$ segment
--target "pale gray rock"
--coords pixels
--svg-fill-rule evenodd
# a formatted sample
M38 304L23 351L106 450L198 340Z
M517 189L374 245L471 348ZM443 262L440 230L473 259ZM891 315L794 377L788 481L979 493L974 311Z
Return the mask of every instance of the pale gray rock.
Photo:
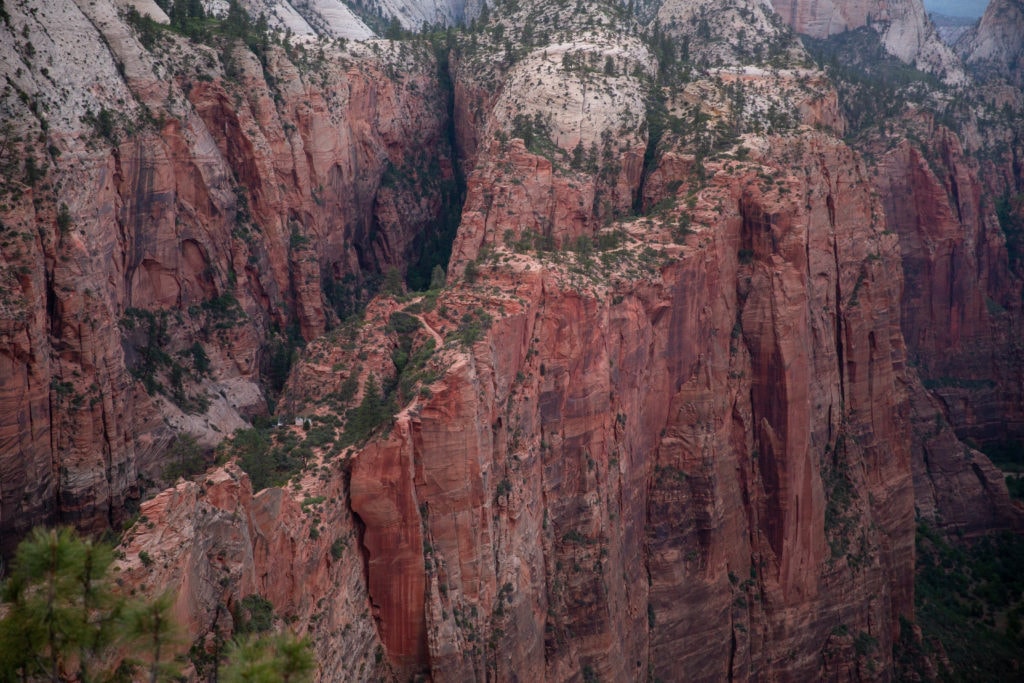
M1019 0L993 0L989 5L977 28L965 35L957 45L957 49L968 65L982 69L989 69L1006 77L1018 86L1024 87L1024 4Z

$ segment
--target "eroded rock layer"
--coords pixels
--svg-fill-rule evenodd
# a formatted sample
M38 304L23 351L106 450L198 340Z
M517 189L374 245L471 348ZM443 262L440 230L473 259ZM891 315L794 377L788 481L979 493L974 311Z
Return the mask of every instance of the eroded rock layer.
M375 43L355 45L349 53L264 46L263 62L239 44L226 43L222 55L167 31L146 49L109 4L63 1L40 8L12 7L2 44L9 70L3 105L11 117L5 131L4 237L0 273L5 293L0 342L0 536L5 551L34 523L59 520L98 531L122 516L126 497L136 496L138 476L160 477L160 456L174 431L192 432L209 446L245 422L239 417L267 410L257 380L280 356L287 339L312 339L357 300L366 275L404 266L441 210L443 184L452 177L445 112L430 51ZM71 57L65 30L99 50ZM31 47L9 38L15 34L37 37ZM86 72L92 80L85 88L77 82Z
M1019 286L984 187L1014 188L1012 161L976 169L955 134L935 126L933 158L916 142L882 143L869 159L848 147L838 94L767 5L667 2L642 9L661 20L645 32L619 4L511 2L434 50L424 41L276 42L259 35L210 47L122 20L108 3L63 0L34 12L15 5L2 29L5 63L16 64L2 103L23 124L5 130L0 345L0 526L4 549L36 521L66 521L97 531L118 518L144 475L161 476L167 442L178 431L212 445L266 407L265 388L280 389L279 412L301 418L262 432L264 458L287 458L281 443L302 444L305 469L283 486L256 491L235 463L176 484L144 504L118 564L125 584L151 594L170 587L194 650L213 657L247 596L263 596L281 620L316 641L320 680L889 680L900 618L913 616L914 531L918 520L970 535L1021 524L1001 477L984 456L958 441L953 428L985 438L1022 421L1019 375ZM444 287L409 296L397 278L435 234L464 173L465 199ZM56 35L69 26L98 46L76 62ZM343 326L387 268L396 267L383 293ZM289 373L293 345L309 344Z

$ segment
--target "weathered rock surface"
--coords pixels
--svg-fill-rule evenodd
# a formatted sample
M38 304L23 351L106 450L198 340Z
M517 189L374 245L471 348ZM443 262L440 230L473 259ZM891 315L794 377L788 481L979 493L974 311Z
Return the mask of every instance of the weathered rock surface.
M357 297L366 274L406 264L416 241L441 210L441 187L451 167L434 61L428 51L382 42L354 45L343 54L325 43L294 52L268 46L265 66L249 51L226 49L227 76L215 51L166 32L145 50L111 4L63 1L38 8L11 7L0 44L9 81L2 100L13 127L4 131L5 172L0 277L4 293L0 343L0 544L6 552L32 524L60 520L98 531L123 514L125 496L135 496L139 472L159 477L163 449L173 434L165 420L210 442L266 406L263 397L237 385L241 393L217 383L247 382L254 387L290 327L298 337L315 338Z
M138 587L150 598L172 588L175 596L174 613L188 636L182 650L195 642L212 644L215 631L224 639L230 637L241 600L255 594L272 602L276 618L299 634L309 634L315 645L321 681L381 680L390 677L387 662L377 655L381 642L371 614L360 553L353 551L360 535L346 503L342 476L325 478L311 472L297 487L266 489L253 496L248 477L234 466L211 471L198 482L182 482L142 505L140 519L121 545L125 557L116 564L120 583ZM346 552L334 553L331 546L344 548Z
M244 0L242 5L254 18L264 14L271 27L283 31L287 30L293 35L300 38L313 38L320 37L364 40L375 36L374 32L341 0L301 0L294 2L283 0Z
M902 300L901 325L916 367L925 384L943 401L945 413L961 434L983 441L997 440L1024 430L1024 398L1019 381L1022 360L1018 346L1020 318L1020 291L1007 267L1005 239L989 202L985 201L980 169L966 158L958 137L938 126L925 153L905 140L879 158L875 180L885 204L886 226L899 235L906 285Z
M666 0L660 4L656 19L686 47L690 58L711 66L777 63L785 64L800 60L804 55L802 47L782 20L787 16L778 11L774 12L769 4L747 0L730 0L724 3L705 0L694 2L683 0Z
M669 218L625 229L658 250L645 267L636 253L605 274L509 254L480 264L479 286L463 285L438 301L446 310L467 311L479 306L496 315L488 335L467 352L451 348L444 379L397 420L390 437L357 455L352 476L352 508L365 524L370 593L386 624L382 636L389 655L406 672L430 671L440 681L519 676L561 681L587 671L616 681L652 673L671 681L682 671L700 680L770 674L800 679L834 676L852 666L865 679L885 671L899 615L912 611L914 492L909 424L901 412L908 398L898 312L900 288L898 240L888 233L858 157L827 136L803 135L801 141L761 140L741 169L709 165L711 183L697 194L692 235L682 247L667 242ZM879 642L876 650L859 658L840 633L865 633ZM442 332L450 323L433 312L423 318Z
M1018 0L993 0L988 5L977 27L967 33L957 42L956 49L967 64L981 71L993 70L1005 76L1019 88L1024 88L1024 23L1024 5Z
M797 32L816 38L825 38L847 31L867 26L878 32L887 51L895 57L924 71L935 74L949 85L963 86L968 82L960 62L951 49L942 41L928 16L921 0L871 0L861 1L773 0L772 4L783 20Z
M853 2L833 2L829 0L822 2L802 2L798 0L777 0L771 3L775 10L796 32L818 38L823 38L867 25L873 20L883 20L888 18L890 1L884 0L872 0Z
M899 617L912 612L915 515L967 533L1020 522L996 472L983 456L960 445L908 365L900 322L903 257L862 159L833 138L803 130L795 137L744 138L750 162L703 162L709 185L692 186L697 160L669 150L646 176L651 205L693 194L692 211L679 210L626 225L634 252L596 261L591 255L522 257L523 236L538 232L565 246L578 236L601 238L598 225L572 210L592 204L586 179L519 143L478 143L463 222L453 256L452 274L474 264L472 276L438 301L448 315L424 315L434 330L482 308L496 319L484 340L450 357L442 382L400 416L388 439L359 453L353 472L353 509L367 524L370 596L402 626L384 636L386 649L409 675L429 671L438 679L602 677L617 681L652 674L666 680L777 677L798 680L839 678L886 679ZM666 242L685 212L693 232L681 247ZM425 570L412 556L422 543Z
M664 3L659 10L667 40L686 38L694 64L662 64L618 5L523 2L453 43L454 130L468 184L446 288L413 299L380 296L357 322L328 331L362 290L367 274L405 265L442 208L442 183L455 175L437 63L424 46L375 40L337 48L326 43L214 50L168 35L146 50L106 1L58 6L100 48L87 54L99 66L84 93L72 88L86 64L59 60L62 42L26 47L25 37L60 24L52 14L14 9L0 49L19 66L3 106L25 118L15 185L5 181L0 372L0 517L5 541L38 519L63 519L96 529L116 516L141 472L156 472L172 426L208 435L262 409L256 380L278 356L285 329L311 343L281 397L283 410L324 419L316 428L277 427L296 441L368 404L370 376L404 404L356 448L315 446L303 475L255 494L234 464L181 483L145 503L123 546L122 581L142 591L177 590L176 613L199 645L233 629L232 608L252 593L270 600L279 618L314 636L322 680L888 680L900 617L913 615L914 524L919 517L968 535L1021 523L996 470L957 440L951 427L997 428L979 405L1017 416L1020 386L983 384L1017 368L1001 354L1013 337L1020 301L1008 296L1005 249L956 138L937 131L942 173L912 144L895 144L870 165L839 139L846 124L822 74L801 67L803 49L765 8ZM951 371L962 382L927 395L918 373L929 383ZM661 69L688 69L680 82L651 86ZM160 352L189 370L180 386ZM23 159L45 155L46 178ZM750 41L718 40L744 26Z

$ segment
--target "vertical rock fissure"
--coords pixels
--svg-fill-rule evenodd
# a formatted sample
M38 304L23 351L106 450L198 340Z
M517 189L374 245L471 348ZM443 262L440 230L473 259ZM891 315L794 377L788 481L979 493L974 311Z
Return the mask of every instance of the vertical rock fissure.
M843 337L843 316L841 280L841 265L838 253L838 237L836 231L834 198L830 193L826 199L830 225L830 230L835 268L835 342L837 358L840 402L841 406L846 406L845 377L845 367Z
M646 109L647 143L644 154L640 176L636 189L633 201L633 212L638 215L642 214L644 209L643 204L644 190L646 182L651 173L657 168L658 149L664 130L664 111L665 107L659 87L653 86L647 98Z
M343 503L352 517L356 538L356 543L361 561L362 582L366 589L372 607L373 596L369 594L369 573L370 553L365 543L366 524L352 506L349 485L351 479L348 475L344 490ZM374 622L378 638L383 640L378 621L375 617Z
M734 679L735 660L737 651L736 622L732 609L730 612L730 645L729 658L727 670L727 682L732 683Z
M412 290L425 290L429 284L434 267L440 265L447 271L456 233L461 220L466 194L466 176L462 166L463 155L459 145L456 124L455 90L451 72L450 58L451 46L446 38L445 43L433 45L437 63L437 83L443 95L440 106L444 107L445 120L444 139L436 153L439 158L444 152L450 156L452 168L452 179L444 183L441 193L441 205L437 218L413 244L413 253L419 253L415 261L409 264L406 280Z

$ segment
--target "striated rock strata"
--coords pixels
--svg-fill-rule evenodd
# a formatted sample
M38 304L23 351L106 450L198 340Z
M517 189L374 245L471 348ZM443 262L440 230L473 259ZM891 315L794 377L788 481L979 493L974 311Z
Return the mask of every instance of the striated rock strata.
M123 515L126 499L136 496L139 476L160 477L162 453L174 430L187 429L212 444L248 415L266 411L259 378L287 358L287 336L309 339L321 334L359 298L367 276L406 263L439 214L451 164L435 62L427 49L376 43L295 51L267 45L263 64L252 52L227 44L220 52L164 31L145 46L109 3L63 0L40 7L11 6L0 45L9 83L3 93L5 166L0 243L0 472L0 548L8 552L22 532L42 521L61 521L100 531Z
M256 594L270 601L279 620L286 619L292 629L312 635L321 681L377 681L390 676L387 663L378 653L381 643L370 612L360 555L354 552L331 552L332 545L350 550L358 541L357 526L344 502L343 477L326 480L312 473L290 492L273 487L253 495L248 477L234 466L209 472L200 482L182 482L142 505L140 521L122 542L123 558L116 564L120 583L137 586L152 597L173 586L175 599L173 613L191 640L181 644L186 651L194 637L199 648L213 654L231 634L242 598ZM331 531L317 536L320 528Z
M938 131L943 172L910 144L888 146L871 165L839 139L845 127L835 94L775 17L739 2L713 17L711 4L663 3L664 32L645 40L619 5L517 2L474 33L451 37L452 127L436 60L425 45L405 42L204 47L163 33L153 42L121 22L108 2L62 1L35 13L13 7L1 46L16 71L3 105L27 121L14 143L18 186L5 180L0 361L0 516L5 542L38 519L62 519L97 530L118 516L140 473L155 472L174 428L209 434L262 410L261 375L285 384L279 408L317 426L276 426L275 439L302 446L306 467L285 485L256 492L234 464L179 483L147 502L123 545L122 583L148 593L170 588L192 644L209 655L234 627L233 610L250 594L270 600L280 621L314 637L322 680L888 680L900 619L913 614L914 530L919 518L968 535L1021 524L999 475L983 456L958 442L949 423L995 428L949 386L928 395L923 384L954 370L969 389L1003 371L1016 298L982 300L1011 280L989 211L955 138ZM466 173L466 198L444 289L406 296L395 282L358 317L335 326L369 290L370 275L407 266L445 208L458 162ZM74 63L64 43L40 37L29 51L22 27L32 36L70 25L100 45ZM1020 397L1001 389L977 394L1010 416ZM310 344L286 382L290 337ZM719 42L743 21L757 40ZM87 89L72 89L88 61L97 64ZM394 407L394 421L355 426ZM674 54L674 41L692 51L693 63Z
M1004 76L1018 88L1024 88L1024 18L1024 5L1014 0L993 0L988 5L978 25L964 35L955 46L957 50L967 64L976 68L979 72L994 71Z
M448 344L437 361L445 375L401 412L388 435L355 455L350 490L352 510L363 524L369 589L385 648L401 677L427 672L438 681L523 677L565 681L584 673L617 681L652 674L665 680L698 679L885 677L899 616L911 616L915 505L969 532L1004 523L1016 514L985 457L962 449L947 425L930 434L923 463L911 434L939 415L906 363L898 315L901 289L899 250L857 156L827 135L805 134L798 139L753 139L750 163L714 162L693 209L692 233L681 246L668 240L678 213L623 225L628 236L612 267L569 256L569 264L508 251L499 245L479 264L478 285L463 283L442 295L420 333L452 337L462 316L488 310L495 318L485 337L466 350ZM878 644L867 652L853 646L856 638Z

